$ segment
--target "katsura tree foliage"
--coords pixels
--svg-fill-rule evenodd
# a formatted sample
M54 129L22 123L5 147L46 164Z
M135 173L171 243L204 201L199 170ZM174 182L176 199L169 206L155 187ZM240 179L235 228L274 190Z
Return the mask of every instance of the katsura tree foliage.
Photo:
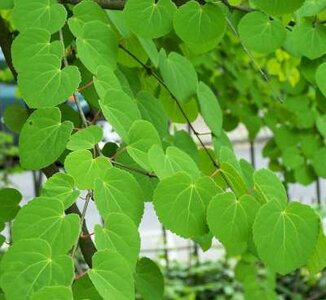
M13 188L0 189L0 228L12 221L12 242L0 261L0 284L4 299L134 299L139 296L145 299L163 299L164 277L159 268L152 260L139 256L141 239L139 228L146 200L152 202L158 219L166 229L201 246L203 250L209 249L213 238L219 240L229 256L237 257L236 277L243 283L246 299L277 299L275 289L275 274L287 274L299 268L306 268L313 276L326 266L326 243L320 218L313 208L288 198L286 190L278 176L268 169L257 170L247 161L237 159L225 132L241 121L247 126L252 139L264 123L276 131L267 151L272 159L281 151L284 165L306 177L305 165L322 177L325 171L324 137L325 133L325 69L324 57L326 53L325 1L296 0L280 1L253 0L249 3L244 1L144 0L112 1L1 0L0 39L2 50L26 106L10 106L5 113L6 126L19 134L19 155L21 167L27 170L41 170L48 177L39 196L20 208L22 195ZM100 116L108 121L121 138L120 144L108 143L101 148L102 130L95 123ZM87 230L85 216L90 201L94 201L103 223ZM213 147L206 146L192 122L201 116L210 130ZM92 114L86 118L78 98L80 92L91 108ZM76 258L79 250L88 269L83 273ZM178 123L188 124L192 135L173 126ZM76 112L64 104L70 96L75 100ZM262 279L257 270L257 265L266 267L266 276ZM81 212L75 202L80 196L85 201ZM311 110L316 118L309 120Z

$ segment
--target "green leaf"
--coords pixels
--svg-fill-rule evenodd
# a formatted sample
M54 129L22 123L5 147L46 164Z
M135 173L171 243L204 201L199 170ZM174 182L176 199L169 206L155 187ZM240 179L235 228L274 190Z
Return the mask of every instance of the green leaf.
M282 152L282 161L285 167L290 168L288 169L293 169L297 167L302 166L304 163L304 158L301 154L301 150L294 146L286 149Z
M320 134L325 138L326 138L326 116L324 115L318 115L316 121L316 126Z
M122 138L124 141L128 142L128 133L129 129L134 121L141 119L141 116L135 101L122 91L108 90L104 98L101 98L100 104L103 113L105 117L109 122L115 130Z
M91 300L97 300L101 298L90 279L88 275L87 274L76 280L75 280L72 287L73 293L73 299L76 300L86 300L84 299Z
M318 87L324 96L325 98L326 96L326 85L325 81L326 71L326 63L322 63L318 68L315 75L317 84Z
M258 8L268 14L273 15L283 15L291 13L295 11L303 5L304 1L305 0L289 0L285 1L281 0L268 0L270 1L262 0L251 0L252 3Z
M61 123L61 114L59 108L53 107L55 108L46 108L37 110L33 112L25 123L21 131L19 143L20 162L23 168L37 170L45 167L56 161L61 155L65 148L73 128L73 124L68 121Z
M198 86L197 93L200 109L200 110L205 122L211 130L215 136L220 136L222 129L222 125L223 119L222 112L218 100L212 90L204 83L200 82Z
M96 20L108 25L108 17L106 13L96 2L88 0L84 0L77 5L73 9L73 16L68 20L69 28L74 36L78 37L82 36L83 32L83 26L87 23Z
M153 40L149 39L145 39L140 37L138 37L138 39L144 50L148 56L154 67L157 68L159 64L159 53Z
M173 146L167 147L165 155L162 148L158 145L154 145L148 152L148 158L149 162L155 173L161 180L172 175L180 171L184 171L186 172L195 178L199 177L201 173L200 172L196 164L189 155L184 152L178 148Z
M299 54L307 57L312 60L320 57L326 54L326 42L325 44L326 36L326 26L319 24L313 25L307 22L303 22L298 25L296 25L291 33L288 33L288 38L287 43L290 46L295 47L295 49ZM304 39L305 43L301 43Z
M319 231L319 224L320 220L314 210L308 206L297 202L292 202L287 207L281 206L278 202L270 201L260 208L253 227L253 238L260 257L266 265L274 271L284 275L306 264L309 258L312 254L315 248Z
M108 90L116 90L117 92L121 92L122 87L118 78L114 71L110 68L105 66L98 66L96 75L94 79L94 85L96 89L96 91L102 100L104 98Z
M0 10L5 10L12 9L14 5L13 0L3 0L0 5Z
M12 230L12 236L14 243L24 239L39 238L44 240L49 243L54 254L64 254L71 249L78 237L80 230L80 221L79 216L75 214L70 214L64 217L64 207L63 203L55 198L39 197L31 201L26 205L22 207L16 217Z
M122 256L127 262L130 268L134 270L136 265L140 249L140 238L137 227L133 221L129 217L124 214L120 213L111 213L107 215L107 217L104 226L96 225L94 229L95 233L95 238L96 248L99 250L103 250L110 249L114 250Z
M25 101L30 108L42 108L55 106L64 102L73 94L78 87L81 80L80 74L77 67L73 66L68 66L62 69L61 68L61 57L53 54L43 54L36 56L32 59L28 61L28 65L24 65L24 71L18 74L18 83L23 97Z
M179 130L173 133L175 134L171 137L171 139L172 145L175 146L186 153L197 163L198 163L199 159L199 151L197 145L191 136L191 133L188 133L184 130Z
M160 61L159 66L162 77L167 86L172 93L180 102L185 103L196 93L197 89L198 81L197 74L193 66L190 61L183 56L177 53L171 52L167 58L164 52L160 52Z
M281 47L286 37L286 31L282 24L280 20L276 18L272 20L266 15L260 12L252 12L244 16L239 23L238 28L239 34L241 39L244 44L248 49L253 50L257 52L267 54L273 52L277 49Z
M124 16L129 29L137 35L144 38L157 38L165 35L172 30L173 17L176 10L176 7L172 1L168 0L161 0L157 1L151 0L131 0L127 2L124 11Z
M160 101L156 98L150 93L144 90L145 91L140 91L137 95L136 99L139 110L143 119L151 122L159 134L162 139L168 132L168 120L164 110L164 108Z
M71 289L67 287L63 286L52 286L48 287L45 287L41 289L32 295L31 300L36 300L53 299L54 296L56 300L69 300L73 299L73 295Z
M130 156L143 168L148 171L152 170L151 169L148 159L148 152L151 147L155 145L161 146L161 141L159 136L155 128L150 122L142 120L136 120L132 125L128 133L128 140L129 142L127 147L127 151Z
M48 30L52 34L59 30L64 24L66 20L67 13L63 5L59 4L55 1L51 0L31 0L27 1L23 0L15 0L15 5L12 14L13 21L15 26L19 31L23 31L27 28L39 28Z
M36 292L44 287L55 286L70 286L73 280L74 272L73 262L71 258L65 255L54 255L49 244L45 241L41 239L25 239L13 244L1 260L1 286L5 293L7 299L29 299L33 292Z
M42 189L41 196L44 197L55 198L63 203L65 209L69 208L76 200L80 193L78 190L75 190L75 184L74 179L70 176L66 174L62 173L56 173L45 182Z
M153 202L155 211L160 221L166 228L179 235L186 238L196 238L208 232L206 221L206 209L209 202L216 193L221 191L209 177L201 177L195 180L185 172L179 172L169 177L167 177L161 180L154 192Z
M28 69L30 64L40 55L49 54L57 55L60 59L64 54L63 44L59 41L55 41L50 44L51 36L49 31L45 29L41 28L27 28L14 39L11 50L13 63L15 68L18 72L23 71Z
M322 148L317 151L314 154L312 158L312 165L317 175L321 177L326 178L326 149L324 148Z
M3 115L5 125L12 131L18 133L20 132L24 124L28 118L29 116L27 109L22 106L23 105L17 104L14 104L7 106Z
M82 33L79 37L78 35L76 42L78 54L80 59L87 69L94 74L96 74L98 66L105 66L113 70L116 68L117 59L118 53L118 42L115 34L109 25L107 25L102 22L96 20L90 22L84 23Z
M152 201L153 192L158 182L158 178L155 177L145 176L136 171L130 170L129 169L129 173L131 173L141 187L144 194L144 200L147 201ZM127 152L128 151L123 151L119 156L115 158L115 161L119 162L132 168L139 169L145 172L147 171L139 167L139 165L131 158Z
M95 125L91 125L78 131L70 137L70 139L67 144L67 149L74 151L75 150L91 149L102 140L103 135L103 131L100 127Z
M223 174L223 179L238 197L242 195L247 193L247 186L240 165L237 160L233 151L223 145L220 150L219 159L220 169Z
M326 8L326 1L324 0L318 0L320 1L312 0L305 0L303 6L295 13L302 17L310 17L314 16L324 9Z
M64 164L66 170L68 174L74 178L77 187L81 189L94 189L95 179L104 177L105 174L112 166L108 159L102 156L94 159L90 151L86 150L78 150L69 154L66 158Z
M137 226L138 226L142 217L144 208L144 196L139 185L133 176L127 172L113 167L107 171L103 177L95 181L95 202L99 212L104 220L107 218L108 214L116 212L117 213L123 213L132 219Z
M318 238L316 246L313 253L309 259L308 264L307 262L307 267L311 275L317 274L319 272L323 270L326 266L326 238L324 234L322 229L321 228Z
M227 247L236 244L246 242L251 238L252 226L257 212L259 208L258 202L251 195L244 195L237 199L234 193L229 192L225 192L216 195L211 201L207 210L207 220L209 228L216 238L223 243Z
M158 266L150 258L142 257L137 264L135 276L135 283L136 289L141 295L144 300L154 300L152 299L158 300L163 299L164 287L164 279L162 274Z
M195 1L188 1L178 9L174 17L173 25L177 34L184 42L192 44L202 44L210 41L214 41L215 45L220 41L224 34L226 27L226 20L222 9L216 3L207 3L202 5Z
M93 262L93 268L88 271L88 275L99 293L104 300L128 300L135 299L134 288L134 284L132 272L124 258L114 250L106 250L102 251L98 251L92 258Z
M0 222L2 223L10 221L14 219L16 215L19 210L19 204L22 199L22 196L18 190L11 188L3 188L1 189L0 190Z
M267 169L262 169L254 172L254 187L259 197L260 202L263 203L273 202L278 203L281 207L285 207L288 201L287 193L282 183L278 177L271 171Z

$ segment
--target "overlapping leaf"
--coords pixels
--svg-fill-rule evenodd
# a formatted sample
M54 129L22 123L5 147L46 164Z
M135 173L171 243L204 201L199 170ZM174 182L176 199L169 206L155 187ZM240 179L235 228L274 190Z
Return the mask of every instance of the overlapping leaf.
M108 90L104 98L101 98L100 104L103 113L105 117L113 127L116 131L123 139L124 141L128 142L128 132L133 122L142 118L135 101L122 91L112 90Z
M97 144L101 141L103 135L103 131L100 127L95 125L92 125L82 129L71 136L67 144L67 149L72 150L76 150L91 149Z
M94 159L90 151L86 150L78 150L71 153L66 157L64 165L67 172L70 175L74 178L77 187L81 189L94 189L95 180L98 178L102 178L106 173L112 167L110 163L107 158L103 157L98 157Z
M283 15L288 14L293 12L302 6L304 2L304 0L289 0L285 1L281 0L271 0L267 1L263 0L252 0L251 2L258 8L270 15Z
M202 5L195 1L188 1L177 10L174 19L174 28L178 36L187 43L200 45L204 43L206 44L211 41L214 41L215 46L224 34L226 27L226 20L223 11L217 4L209 3Z
M136 120L132 125L128 133L128 144L127 149L128 153L140 166L149 171L151 170L151 168L148 159L148 152L151 147L155 145L161 146L161 141L159 136L155 128L150 122L142 120Z
M137 226L139 225L144 209L144 196L140 186L132 175L125 171L124 171L114 167L105 172L104 176L95 181L95 203L103 219L107 218L108 214L113 213L123 213L132 219Z
M285 208L275 201L270 201L260 208L254 223L253 230L253 238L258 251L259 256L265 264L275 271L283 275L288 273L306 264L309 258L312 254L316 245L319 232L319 224L320 220L314 210L308 206L297 202L293 202Z
M276 19L270 20L268 16L260 12L252 12L244 16L239 23L238 28L240 37L245 46L252 50L256 51L260 53L266 53L274 52L277 48L281 47L286 37L286 31L282 24L280 20Z
M11 188L4 188L0 189L0 223L2 223L10 221L14 218L19 210L19 204L22 199L22 196L18 190Z
M56 173L45 182L43 186L41 195L45 197L54 198L61 201L64 205L64 209L66 209L72 205L76 200L79 195L79 191L75 189L75 184L74 179L70 176L66 174L62 173Z
M73 262L71 258L65 255L55 255L52 251L49 243L41 239L26 239L17 242L12 245L9 250L4 256L1 262L1 286L8 300L21 299L29 299L33 292L40 290L45 287L54 286L70 286L73 280L74 272Z
M167 148L165 154L161 146L155 145L148 151L148 159L151 166L157 176L161 179L168 177L180 171L184 171L196 178L200 176L200 172L196 164L189 155L178 148L173 146Z
M82 30L82 35L78 36L76 41L79 58L89 71L96 75L98 66L105 66L113 70L115 69L117 61L118 49L118 42L115 34L109 25L103 23L97 20L84 23Z
M134 288L134 284L132 272L124 258L118 253L114 250L103 250L98 252L92 257L93 263L93 268L88 271L88 275L99 293L103 299L108 300L128 300L135 299Z
M173 16L176 10L174 3L170 0L161 0L157 1L151 0L131 0L127 2L124 12L125 19L129 29L136 34L141 37L148 38L157 38L167 34L172 28Z
M234 194L230 192L217 194L211 201L207 210L207 221L211 232L227 247L236 244L246 242L251 238L252 225L259 207L258 202L251 195L244 195L237 199Z
M61 123L61 114L59 108L45 108L34 111L25 123L21 131L19 143L20 162L23 167L27 169L32 169L34 170L43 168L57 160L64 150L73 128L73 124L68 121Z
M31 28L31 27L44 29L48 30L51 34L56 32L63 26L66 19L67 14L65 9L63 5L57 3L57 1L49 0L31 0L27 1L23 0L15 0L13 12L13 21L16 27L19 31L23 31L27 28Z
M153 299L158 300L163 299L164 285L164 279L162 274L158 266L151 260L149 258L143 257L138 261L136 269L135 278L135 282L136 290L140 293L144 300L151 300Z
M171 176L165 178L161 180L154 192L153 202L156 214L161 222L166 228L183 237L189 238L196 238L208 232L208 228L206 222L206 209L209 202L216 193L220 191L212 180L208 177L201 177L195 180L185 172L179 172Z
M78 215L72 214L64 216L64 207L63 203L55 198L41 197L34 199L22 208L17 215L12 230L12 234L14 243L24 239L39 238L44 240L49 243L54 254L64 254L71 249L78 237L80 230L80 220Z
M136 265L140 249L140 238L137 227L133 221L123 213L111 213L108 214L103 227L96 225L94 229L95 231L95 241L97 249L100 250L112 249L117 251L127 262L130 268L134 270Z

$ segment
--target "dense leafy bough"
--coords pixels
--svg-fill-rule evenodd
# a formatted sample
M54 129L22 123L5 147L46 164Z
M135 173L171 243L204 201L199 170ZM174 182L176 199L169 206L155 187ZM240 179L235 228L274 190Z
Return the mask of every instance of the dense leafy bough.
M326 1L293 0L283 1L252 0L250 5L232 6L226 1L183 1L159 0L97 1L85 0L81 1L29 0L1 0L1 46L26 105L10 107L5 116L7 126L19 133L19 152L21 167L30 170L42 170L49 179L42 188L41 195L19 209L22 196L13 188L0 189L0 227L13 219L12 244L1 260L0 285L6 299L135 299L135 290L145 299L163 299L163 277L155 263L147 258L139 258L140 240L138 229L143 214L145 201L152 201L158 218L166 228L182 237L194 240L205 250L209 248L212 238L217 238L224 246L229 255L238 256L237 276L243 283L247 299L276 298L273 285L268 283L275 273L286 274L304 266L314 275L326 266L326 244L320 218L311 207L297 202L289 202L286 191L278 177L270 169L256 170L246 161L237 159L223 129L222 119L227 120L216 97L216 87L225 94L222 83L215 86L203 73L204 60L214 53L218 44L226 45L231 38L240 40L249 59L253 59L252 50L268 55L284 45L311 60L317 59L316 84L325 96L325 69L322 58L326 51L326 29L321 12ZM101 115L111 124L122 140L119 146L109 143L102 148L98 145L104 132L93 122ZM95 226L95 240L91 239L84 222L85 214L89 201L94 201L104 224ZM207 148L192 123L200 114L210 129L214 148ZM86 274L74 274L74 258L79 247L89 268ZM197 143L184 131L168 132L168 122L188 123ZM84 95L95 116L94 120L86 119L76 93ZM258 275L255 266L259 263L265 265L268 272L265 285L255 280ZM72 94L80 115L79 119L63 104ZM86 193L84 208L81 214L75 203L82 190ZM237 58L233 56L234 61L224 61L230 74ZM265 83L265 89L273 93L273 86ZM13 41L11 31L17 33ZM242 82L232 81L238 87ZM223 47L226 52L233 48Z

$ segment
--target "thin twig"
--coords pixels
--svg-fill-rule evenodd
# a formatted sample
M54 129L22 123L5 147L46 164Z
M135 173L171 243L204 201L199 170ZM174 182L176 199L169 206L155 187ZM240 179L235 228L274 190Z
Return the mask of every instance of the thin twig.
M84 90L93 85L94 81L93 83L93 80L92 80L86 84L78 89L76 90L79 92L80 92Z
M90 201L92 194L90 190L86 196L86 198L81 215L80 224L81 224L80 235L79 235L81 238L82 234L82 225L84 224L85 220L85 216L87 211L88 205ZM72 251L71 256L73 259L74 257L78 247L79 241L79 239L78 239L75 244Z
M153 173L144 171L140 169L132 167L116 161L115 160L111 160L111 163L121 168L129 170L143 175L152 178L157 178L157 175Z
M254 66L258 71L262 77L272 90L273 96L278 102L282 103L284 102L282 98L279 93L270 80L269 76L265 72L260 66L253 56L249 49L245 46L241 40L240 36L238 32L230 19L229 19L227 15L226 18L228 24L232 31L236 36L238 38L241 45L243 49L248 56L249 58L252 62Z

